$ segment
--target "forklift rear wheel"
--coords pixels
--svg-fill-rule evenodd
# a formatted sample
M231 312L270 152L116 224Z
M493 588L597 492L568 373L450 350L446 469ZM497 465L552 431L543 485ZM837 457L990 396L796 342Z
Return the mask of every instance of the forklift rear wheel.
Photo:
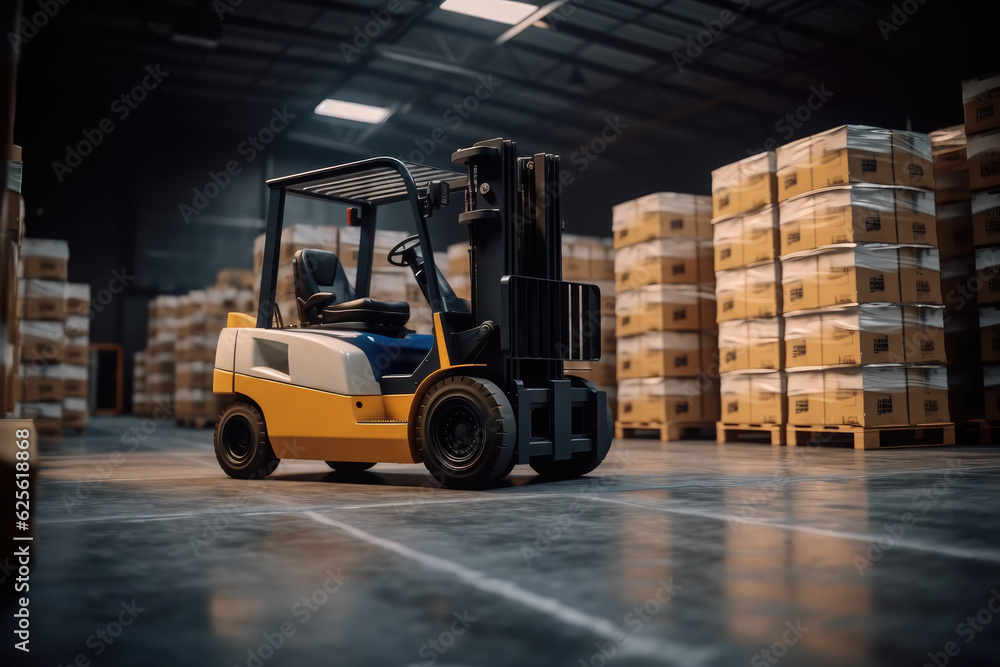
M353 473L366 471L377 464L374 462L350 462L326 461L326 464L332 469L338 472L345 473Z
M228 476L239 479L263 479L270 475L280 462L274 453L268 439L264 419L258 407L247 401L237 400L223 414L216 427L214 438L215 449L218 462Z
M423 454L425 465L435 478L450 488L471 489L482 488L509 473L516 443L515 421L512 407L499 387L485 379L463 376L453 376L445 379L431 387L424 395L419 406L415 430L417 444Z

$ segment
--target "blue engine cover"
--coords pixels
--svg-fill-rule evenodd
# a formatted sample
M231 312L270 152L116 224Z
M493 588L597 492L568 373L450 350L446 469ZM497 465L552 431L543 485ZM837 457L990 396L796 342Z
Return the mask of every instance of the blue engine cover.
M380 382L383 376L392 375L406 375L412 373L434 346L434 336L429 334L412 334L403 338L395 338L369 333L336 333L337 337L357 347L363 351L371 366L376 380Z

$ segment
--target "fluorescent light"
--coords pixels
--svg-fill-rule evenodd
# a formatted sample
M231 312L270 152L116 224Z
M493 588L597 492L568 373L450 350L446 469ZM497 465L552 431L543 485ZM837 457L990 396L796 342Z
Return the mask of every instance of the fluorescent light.
M390 117L393 113L392 109L333 99L325 99L314 110L315 114L336 118L372 124L380 124Z
M518 24L539 10L539 6L511 0L446 0L440 5L441 9L510 25Z

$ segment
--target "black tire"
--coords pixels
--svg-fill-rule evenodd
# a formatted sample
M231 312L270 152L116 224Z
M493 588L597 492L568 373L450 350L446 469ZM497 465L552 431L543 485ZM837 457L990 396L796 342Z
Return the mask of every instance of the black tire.
M354 473L366 471L377 464L374 462L348 462L326 461L326 464L332 469L338 472L345 473Z
M263 479L269 476L280 463L269 442L263 416L258 407L249 401L237 400L222 414L216 427L214 438L215 450L218 462L228 476L239 479Z
M556 461L550 456L536 457L529 461L529 465L539 476L552 481L574 479L585 475L596 469L603 461L603 457L598 457L598 448L595 448L587 452L579 452L575 454L568 460ZM575 376L566 375L574 387L584 387L595 390L595 386L589 381ZM610 406L607 406L607 422L609 429L613 428L613 416Z
M416 443L423 455L425 465L435 478L446 486L459 489L476 489L481 488L505 476L510 470L516 444L516 429L513 411L508 399L496 385L484 379L464 376L453 376L445 379L431 387L423 396L418 410L415 428Z

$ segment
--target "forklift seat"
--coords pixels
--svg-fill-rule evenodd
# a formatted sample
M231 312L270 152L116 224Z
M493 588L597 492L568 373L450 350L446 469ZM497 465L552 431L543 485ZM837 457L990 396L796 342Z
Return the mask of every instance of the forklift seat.
M311 325L335 324L374 330L382 328L398 328L406 325L410 315L409 304L405 302L386 301L368 298L358 298L346 275L342 264L334 253L317 249L303 249L296 252L292 261L296 298L300 320Z

